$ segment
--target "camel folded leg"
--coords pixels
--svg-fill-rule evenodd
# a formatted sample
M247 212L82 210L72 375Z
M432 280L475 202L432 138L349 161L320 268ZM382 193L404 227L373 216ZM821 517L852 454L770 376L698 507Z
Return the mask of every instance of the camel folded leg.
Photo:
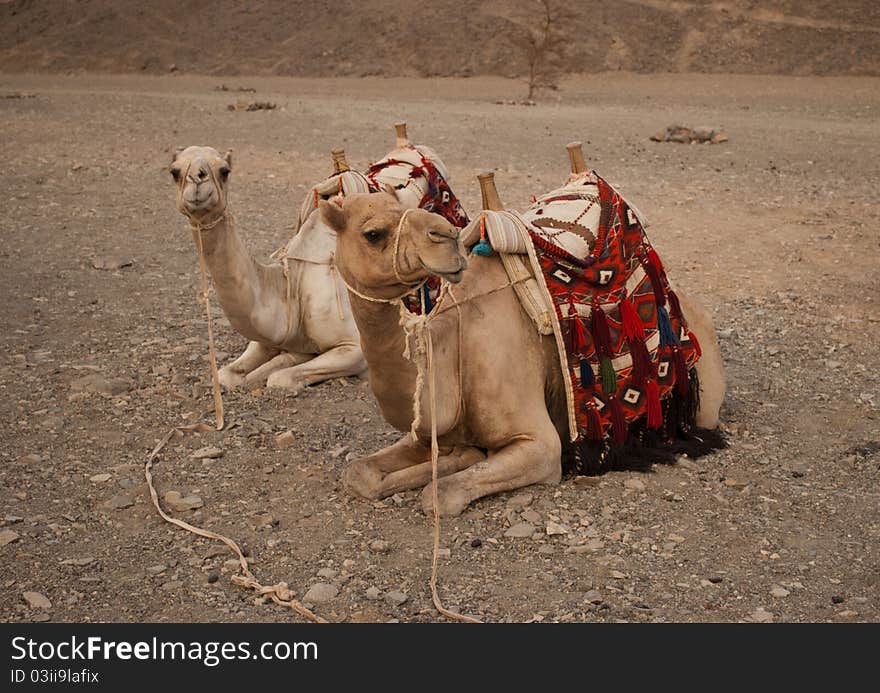
M248 374L245 379L246 385L255 386L264 383L273 374L281 370L290 368L308 361L315 356L312 354L307 354L292 352L281 352L273 358Z
M697 427L714 429L718 426L720 411L726 391L726 380L720 347L711 317L702 305L682 292L678 292L681 308L689 328L695 335L701 345L702 355L696 366L700 387L700 404L696 417Z
M438 480L438 508L442 516L458 516L470 503L479 498L501 492L520 488L533 484L557 484L561 477L561 443L555 430L548 420L549 429L538 436L521 434L505 447L490 453L486 460ZM429 515L433 510L433 493L432 484L427 484L421 495L423 509Z
M331 349L301 364L275 371L268 377L267 386L274 388L284 388L294 393L298 393L307 386L319 383L332 378L359 375L366 370L366 362L359 346L343 345Z
M372 500L381 499L400 492L425 486L431 479L430 449L406 436L395 444L375 454L353 461L342 475L343 484L350 493ZM484 459L485 455L481 450L471 447L445 448L440 449L441 454L438 460L438 476L444 476L463 470Z
M234 361L220 369L218 373L220 384L228 390L245 384L247 375L264 364L270 361L279 354L279 350L254 341L250 341L245 351Z

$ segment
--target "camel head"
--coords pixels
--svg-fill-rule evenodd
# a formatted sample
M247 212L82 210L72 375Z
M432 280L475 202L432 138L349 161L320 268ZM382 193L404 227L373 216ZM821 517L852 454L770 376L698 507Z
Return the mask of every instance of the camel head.
M177 206L180 212L197 224L207 224L222 217L225 212L227 203L228 182L232 163L231 150L222 155L212 147L196 146L176 150L170 166L170 172L177 188Z
M337 234L337 263L343 276L350 286L373 298L391 299L399 296L431 275L436 275L454 284L460 281L467 264L459 238L459 230L439 215L419 209L404 210L392 192L387 190L383 192L348 195L340 203L339 198L319 201L321 217Z

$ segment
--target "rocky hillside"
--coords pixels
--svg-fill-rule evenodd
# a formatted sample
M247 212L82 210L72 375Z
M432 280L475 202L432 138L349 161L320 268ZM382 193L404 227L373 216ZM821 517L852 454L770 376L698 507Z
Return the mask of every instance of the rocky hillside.
M44 71L163 72L171 70L211 74L266 74L307 76L352 75L421 76L522 75L526 69L521 23L524 18L540 16L538 0L335 0L331 3L299 0L263 0L257 4L220 0L153 0L147 4L115 0L0 0L0 71ZM569 72L624 70L640 72L720 72L786 74L880 74L880 4L874 0L728 0L619 0L610 3L585 0L569 4L573 14L563 25Z

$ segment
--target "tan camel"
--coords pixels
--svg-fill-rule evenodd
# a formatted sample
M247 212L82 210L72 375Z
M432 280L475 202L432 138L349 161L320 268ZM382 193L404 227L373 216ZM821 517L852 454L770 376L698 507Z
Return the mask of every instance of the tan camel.
M335 235L315 213L307 219L294 239L296 255L306 260L288 263L287 269L282 263L263 264L254 260L235 228L227 209L228 186L232 163L231 153L222 155L213 148L194 146L177 151L169 168L177 186L177 207L190 221L197 248L202 253L213 280L218 299L233 328L251 341L244 353L232 363L220 370L220 382L227 387L266 381L269 387L283 387L295 393L307 386L330 378L362 374L366 367L346 293L329 261L335 250Z
M262 383L296 393L308 386L331 378L362 374L366 369L345 286L338 277L333 261L336 239L334 231L326 226L314 205L314 199L339 193L350 181L354 190L368 190L370 185L390 185L406 207L417 206L422 198L413 192L428 188L423 176L408 175L424 154L445 174L445 167L432 150L410 144L404 123L396 123L397 145L381 162L402 161L392 166L378 166L372 181L349 170L341 149L333 152L336 173L344 176L330 178L315 187L301 208L296 234L278 256L278 261L266 265L252 258L227 213L228 182L232 165L231 154L222 155L210 147L190 147L176 152L170 169L176 183L178 208L190 221L197 247L203 252L221 307L234 329L251 341L242 355L219 371L219 380L225 388Z
M399 298L432 274L445 279L445 293L423 325L427 332L428 354L421 352L423 374L434 369L435 422L439 445L437 508L442 515L457 515L477 498L534 484L556 484L561 479L562 440L568 440L568 419L563 377L554 337L540 335L521 305L497 255L465 257L457 229L438 216L418 210L405 213L391 194L378 193L349 196L340 204L321 201L320 210L327 224L338 232L337 259L340 272L349 287L353 312L370 372L370 382L386 421L403 432L413 428L416 436L406 436L392 446L354 461L342 477L347 490L371 500L421 486L423 510L432 512L430 387L419 383L419 368L404 354L418 348L404 327L410 319L399 307ZM699 305L680 294L681 305L690 328L703 346L703 358L697 363L702 396L696 423L702 428L715 429L725 385L719 347L710 318Z

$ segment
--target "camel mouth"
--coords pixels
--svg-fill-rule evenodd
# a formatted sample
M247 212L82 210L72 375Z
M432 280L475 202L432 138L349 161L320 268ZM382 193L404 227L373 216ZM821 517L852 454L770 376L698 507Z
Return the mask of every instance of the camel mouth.
M463 276L468 264L466 259L462 256L457 256L458 268L454 270L443 270L432 267L428 264L423 262L425 269L431 274L436 275L451 283L456 284L462 281Z
M436 274L446 281L453 284L457 284L461 282L463 278L464 272L464 268L463 268L453 273L445 273L437 272Z

